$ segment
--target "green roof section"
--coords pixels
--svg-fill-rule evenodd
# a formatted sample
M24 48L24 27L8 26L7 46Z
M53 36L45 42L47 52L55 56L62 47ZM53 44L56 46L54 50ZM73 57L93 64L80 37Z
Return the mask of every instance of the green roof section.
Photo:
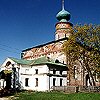
M44 56L37 59L33 60L31 60L19 59L11 57L9 57L10 59L19 64L26 65L34 66L35 65L48 64L60 66L66 67L66 65L61 63L57 63L52 59L51 59L48 57Z
M53 62L55 61L51 59L48 57L45 56L41 57L37 59L33 60L33 63L32 61L31 65L38 64L44 64L52 62Z
M19 64L28 65L30 65L32 62L32 60L27 60L14 58L13 57L9 57L10 59Z
M59 66L63 66L66 67L66 65L61 63L55 63L55 61L54 60L49 58L50 57L43 56L45 57L43 57L33 60L33 64L32 62L31 65L35 65L44 64L50 64Z

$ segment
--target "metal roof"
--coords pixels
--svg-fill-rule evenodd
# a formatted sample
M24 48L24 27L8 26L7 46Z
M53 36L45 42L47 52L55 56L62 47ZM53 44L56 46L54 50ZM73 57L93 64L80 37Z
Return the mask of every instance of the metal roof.
M11 57L9 57L10 59L19 64L26 65L30 65L31 66L45 64L49 64L53 65L66 67L66 65L59 62L60 63L57 63L53 60L45 56L39 58L38 59L32 60L19 59Z
M21 64L28 65L32 63L32 60L19 59L11 57L9 57L10 59L19 64Z

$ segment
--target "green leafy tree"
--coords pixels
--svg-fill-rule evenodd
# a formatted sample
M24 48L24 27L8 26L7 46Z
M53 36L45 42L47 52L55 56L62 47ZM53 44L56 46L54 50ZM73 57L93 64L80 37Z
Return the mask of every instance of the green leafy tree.
M63 46L63 50L66 55L66 59L69 70L68 74L69 76L68 78L70 82L70 80L74 73L73 70L73 66L75 65L76 61L80 62L80 63L84 70L86 70L90 77L91 77L92 81L90 84L95 86L95 83L94 74L98 73L99 75L100 71L100 26L94 25L77 25L72 29L71 29L72 34L68 39L68 41L65 41L64 45Z

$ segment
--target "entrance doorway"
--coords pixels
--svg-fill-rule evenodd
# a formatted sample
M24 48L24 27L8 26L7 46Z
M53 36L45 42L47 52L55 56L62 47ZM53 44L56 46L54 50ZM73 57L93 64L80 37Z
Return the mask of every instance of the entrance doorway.
M3 79L2 83L3 82L3 84L2 84L3 86L0 86L7 89L11 89L11 75L13 74L11 72L8 72L9 71L3 70L0 72L0 80L2 80ZM8 72L8 73L7 73ZM5 84L4 84L5 83Z
M6 88L7 89L11 89L11 73L7 73L5 77L6 85L5 89Z

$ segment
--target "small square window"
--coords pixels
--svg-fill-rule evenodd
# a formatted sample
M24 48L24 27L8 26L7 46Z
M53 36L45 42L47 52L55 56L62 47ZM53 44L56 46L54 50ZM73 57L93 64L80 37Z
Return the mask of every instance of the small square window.
M60 73L61 76L63 71L58 72Z
M28 74L29 73L29 69L25 69L25 74Z
M38 69L35 69L35 74L38 74Z

